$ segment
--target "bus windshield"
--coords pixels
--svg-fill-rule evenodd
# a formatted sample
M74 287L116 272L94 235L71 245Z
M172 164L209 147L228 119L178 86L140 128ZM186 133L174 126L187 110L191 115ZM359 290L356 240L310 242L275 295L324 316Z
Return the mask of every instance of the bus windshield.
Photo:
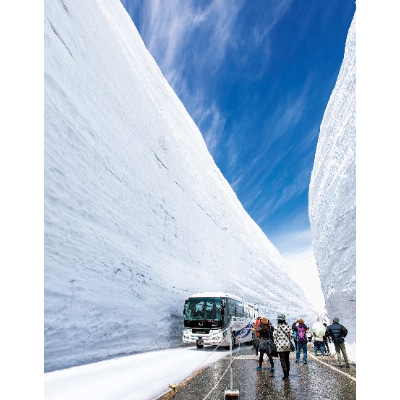
M222 309L221 298L189 298L185 306L185 320L196 320L200 319L213 320L221 320L221 311Z

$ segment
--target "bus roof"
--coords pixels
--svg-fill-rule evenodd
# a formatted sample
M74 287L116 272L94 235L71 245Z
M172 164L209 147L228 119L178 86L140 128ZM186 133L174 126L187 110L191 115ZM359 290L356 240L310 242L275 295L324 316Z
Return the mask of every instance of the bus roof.
M237 296L233 295L229 293L223 292L200 292L202 293L197 293L190 296L188 297L191 298L219 298L217 297L226 298L231 298L236 300L243 301L242 299Z

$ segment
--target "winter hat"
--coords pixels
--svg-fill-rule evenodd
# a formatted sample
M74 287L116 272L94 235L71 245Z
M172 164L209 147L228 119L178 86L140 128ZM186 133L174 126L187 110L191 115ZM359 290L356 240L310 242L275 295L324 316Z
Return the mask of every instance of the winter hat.
M339 322L339 318L335 317L333 320L333 323L338 323Z
M303 324L304 323L303 319L299 319L298 322L299 324Z
M267 318L264 317L260 319L262 320L260 321L261 323L266 325L267 323L268 325L268 321L269 322Z
M283 314L278 314L277 320L280 321L285 321L286 319L285 315Z

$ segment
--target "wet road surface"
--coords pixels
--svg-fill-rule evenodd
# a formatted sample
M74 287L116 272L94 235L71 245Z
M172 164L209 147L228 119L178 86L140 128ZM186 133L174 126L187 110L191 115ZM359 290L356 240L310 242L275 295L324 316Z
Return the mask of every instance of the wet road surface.
M283 374L279 358L274 358L275 372L270 372L270 365L268 360L263 362L263 370L257 372L258 360L252 347L244 345L233 350L232 375L229 356L216 362L182 383L165 395L155 400L226 400L230 399L251 400L273 400L277 399L304 400L351 400L356 399L356 367L355 363L350 363L350 368L339 367L335 356L315 356L312 344L308 346L308 364L295 363L295 353L290 353L290 374L288 380L282 380ZM231 397L224 390L232 390L236 397Z

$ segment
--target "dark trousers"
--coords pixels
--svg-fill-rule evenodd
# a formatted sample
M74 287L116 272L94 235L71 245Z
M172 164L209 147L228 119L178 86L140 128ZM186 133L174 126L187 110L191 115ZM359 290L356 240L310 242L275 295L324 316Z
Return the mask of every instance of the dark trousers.
M325 352L326 354L330 354L330 350L327 338L325 336L324 341L324 346Z
M259 366L261 369L263 360L264 352L262 351L260 351L259 360ZM267 356L269 360L271 367L274 367L274 362L272 356L271 357L270 353L265 353Z
M278 352L283 373L285 374L289 374L290 368L290 363L289 358L290 352L288 351L284 352Z

